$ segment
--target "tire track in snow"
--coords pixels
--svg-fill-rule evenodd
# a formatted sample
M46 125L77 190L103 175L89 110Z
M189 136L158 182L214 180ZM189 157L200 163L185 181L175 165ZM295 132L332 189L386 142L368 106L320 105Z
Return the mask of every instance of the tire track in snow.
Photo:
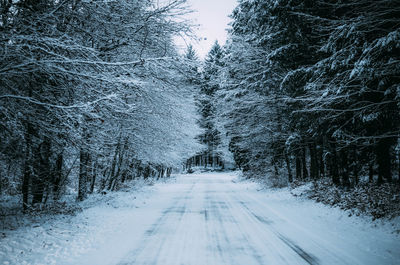
M215 222L212 232L213 234L213 240L210 240L210 245L217 249L223 261L215 264L227 264L231 265L236 264L240 265L244 264L248 265L253 264L267 264L260 251L260 250L253 246L251 236L245 228L247 224L242 222L244 218L237 218L241 216L241 212L236 210L231 196L226 195L231 191L224 188L224 189L218 192L209 192L207 198L208 207L210 210L210 219ZM211 198L210 194L214 194ZM226 182L222 187L225 187Z
M302 258L311 265L318 265L319 263L318 259L314 256L310 254L305 251L300 247L287 238L278 233L277 233L279 238L294 251Z
M274 232L279 239L283 242L291 249L295 252L310 265L317 265L319 264L319 260L313 255L307 252L291 240L284 236L280 233L272 226L274 223L273 221L269 219L256 214L251 210L249 208L243 201L239 201L243 208L245 209L252 215L260 222L267 225L270 230Z
M287 261L283 254L280 253L279 249L274 246L274 242L270 240L274 235L270 233L266 233L262 223L255 219L243 206L237 198L236 193L234 193L232 188L228 188L229 192L225 193L224 196L225 201L229 202L230 211L234 214L235 219L237 219L235 231L239 231L242 237L242 242L245 243L246 254L253 259L247 261L251 264L294 264Z
M357 260L341 250L326 242L320 237L316 238L314 234L311 234L303 228L292 221L285 218L273 210L267 205L254 196L251 196L247 193L236 193L238 198L242 200L242 205L246 205L247 211L257 219L262 219L271 220L271 218L280 222L286 223L288 227L294 227L304 235L304 240L308 240L309 245L313 245L313 249L318 248L327 254L322 257L325 261L329 259L332 264L346 264L351 265L360 264ZM277 237L309 264L320 264L319 258L314 255L310 254L289 238L288 234L284 234L271 223L268 229L276 234ZM243 202L251 202L252 208L256 210L252 210ZM269 213L270 218L264 216ZM262 214L253 213L255 211Z
M253 194L249 194L241 183L234 184L226 179L219 180L208 177L203 179L196 177L191 185L183 185L181 189L177 189L172 205L163 211L160 216L145 232L136 250L127 255L119 265L137 264L144 265L159 265L180 264L186 265L221 264L238 265L291 264L308 264L315 265L320 264L319 258L309 252L309 249L318 249L320 254L327 253L320 258L330 264L346 264L346 262L334 253L318 245L318 240L309 239L307 234L299 228L298 232L305 237L298 242L289 235L295 229L285 229L292 226L292 222L277 214L268 207L265 202ZM193 180L188 176L188 180Z
M178 215L178 221L181 221L183 217L186 212L186 207L187 201L191 198L190 194L194 188L195 184L194 182L184 195L185 196L179 196L174 199L173 203L170 207L163 211L161 216L150 227L150 228L145 231L142 241L142 245L138 248L124 257L122 262L118 263L118 265L132 265L136 264L147 265L154 265L159 264L158 261L162 249L166 243L170 233L172 232L169 230L167 234L166 231L161 231L166 228L163 224L168 223L168 219L177 218L173 215ZM177 226L170 229L172 229L176 230ZM140 263L137 262L140 260Z

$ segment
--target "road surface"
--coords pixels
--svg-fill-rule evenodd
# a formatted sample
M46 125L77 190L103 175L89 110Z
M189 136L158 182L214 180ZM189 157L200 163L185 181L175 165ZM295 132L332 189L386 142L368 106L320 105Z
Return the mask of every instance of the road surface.
M296 209L290 208L284 209L282 203L267 197L264 192L257 192L255 185L238 182L232 174L216 173L196 174L180 177L177 182L160 189L155 196L154 201L147 204L142 215L148 225L139 225L136 230L143 229L135 242L115 264L121 265L136 264L140 265L153 264L166 265L170 264L183 265L196 265L227 264L232 265L277 264L393 264L393 257L386 259L385 253L375 253L362 244L357 235L345 235L336 233L337 227L328 227L332 224L319 224L321 216L304 216L300 208L296 216ZM340 220L334 220L333 224L340 227ZM89 258L80 261L91 262ZM385 242L391 247L392 242ZM97 257L102 254L94 252ZM316 220L315 225L312 220Z

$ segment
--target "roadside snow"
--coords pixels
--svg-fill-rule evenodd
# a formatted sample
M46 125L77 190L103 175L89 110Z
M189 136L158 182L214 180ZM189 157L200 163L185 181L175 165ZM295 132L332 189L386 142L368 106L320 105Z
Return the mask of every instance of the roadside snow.
M140 219L134 216L135 210L146 206L146 202L156 188L145 181L139 180L134 183L131 187L122 191L110 193L106 195L94 194L85 201L79 204L84 210L75 216L67 215L60 215L49 217L44 215L42 219L38 218L36 223L13 230L6 230L0 231L0 264L14 264L18 265L29 264L41 264L45 265L56 264L61 264L75 259L85 253L89 251L97 248L108 240L110 236L115 236L125 230L127 226L131 225L132 220ZM117 251L120 247L119 244L115 244ZM109 254L113 254L112 250Z

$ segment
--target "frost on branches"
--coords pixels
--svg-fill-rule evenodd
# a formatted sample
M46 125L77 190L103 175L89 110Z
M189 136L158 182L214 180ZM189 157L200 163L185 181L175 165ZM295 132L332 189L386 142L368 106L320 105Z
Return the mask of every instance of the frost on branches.
M2 140L0 144L0 193L21 196L21 206L26 210L51 200L57 200L67 191L76 190L78 200L83 200L88 194L96 191L113 190L126 181L139 177L159 177L169 176L174 168L179 166L185 158L197 152L199 145L194 139L198 132L196 122L197 116L193 102L193 89L184 83L185 74L190 68L176 51L172 38L179 34L191 34L189 24L182 23L179 17L189 12L183 0L167 1L58 1L46 0L36 1L1 1L1 3L0 102L0 136Z

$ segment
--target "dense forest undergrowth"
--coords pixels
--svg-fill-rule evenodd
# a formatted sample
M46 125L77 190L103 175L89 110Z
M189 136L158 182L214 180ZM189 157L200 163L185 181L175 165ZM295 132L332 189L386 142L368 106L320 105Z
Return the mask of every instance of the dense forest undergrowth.
M307 196L320 202L334 206L337 206L344 210L349 210L350 214L354 214L358 215L363 214L369 215L373 217L373 219L383 218L387 218L391 219L400 216L400 188L398 184L391 184L387 183L380 185L376 185L367 183L359 184L351 189L343 189L334 186L333 189L330 179L324 179L313 183L311 190Z
M400 216L400 188L397 183L377 185L369 183L361 183L352 188L346 189L333 185L333 184L330 178L324 178L317 181L309 182L295 181L290 186L293 195L304 197L335 207L348 211L349 215L365 216L372 217L372 220L383 218L384 219L392 219Z

